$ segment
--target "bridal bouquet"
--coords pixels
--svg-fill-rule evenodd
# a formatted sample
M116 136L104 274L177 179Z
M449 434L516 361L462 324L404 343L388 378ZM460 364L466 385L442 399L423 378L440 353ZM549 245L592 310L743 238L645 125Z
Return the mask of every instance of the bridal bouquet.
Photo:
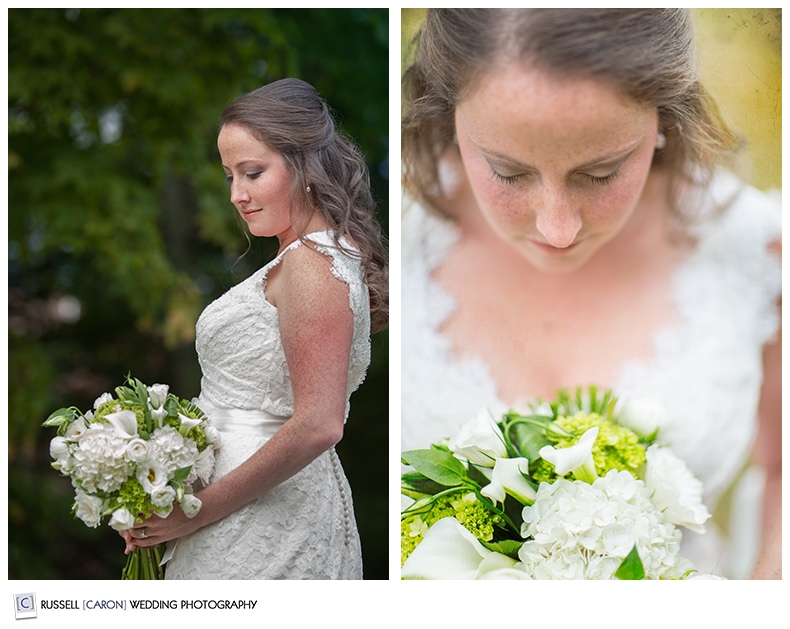
M154 514L167 518L177 502L188 517L194 517L201 508L201 502L193 493L193 484L198 480L207 483L214 465L214 449L218 446L219 434L207 421L203 413L197 406L170 393L168 385L156 384L150 387L128 375L125 385L115 388L115 397L107 392L95 401L93 410L84 413L75 407L63 408L53 412L43 425L57 428L57 435L50 442L51 466L70 478L75 491L74 514L89 527L97 527L105 517L109 517L109 525L119 531L130 529L135 523ZM163 573L160 562L163 549L161 545L153 548L139 548L130 553L122 579L162 579Z
M653 419L655 409L620 404L611 392L590 387L587 391L559 392L554 402L532 404L522 412L510 411L500 414L486 409L464 424L458 434L428 449L402 452L402 462L414 469L402 475L402 493L411 502L401 514L402 579L679 579L692 577L694 567L679 555L682 527L701 533L710 515L701 500L702 486L679 458L657 443L658 424Z

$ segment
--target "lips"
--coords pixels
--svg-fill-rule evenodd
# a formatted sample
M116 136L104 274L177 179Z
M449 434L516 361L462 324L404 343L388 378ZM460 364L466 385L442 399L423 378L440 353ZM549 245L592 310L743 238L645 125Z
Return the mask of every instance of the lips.
M262 209L247 209L245 210L240 210L241 214L246 218L256 214L262 211Z
M539 241L531 240L532 244L537 248L542 251L554 255L560 255L574 250L580 243L580 241L577 241L568 246L563 248L557 247Z

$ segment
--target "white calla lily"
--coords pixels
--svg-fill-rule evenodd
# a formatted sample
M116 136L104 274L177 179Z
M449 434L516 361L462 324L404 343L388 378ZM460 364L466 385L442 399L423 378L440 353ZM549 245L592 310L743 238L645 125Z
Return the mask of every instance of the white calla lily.
M105 415L105 419L114 427L118 435L124 438L131 439L138 436L138 432L137 417L133 411L125 410Z
M486 561L485 566L491 570L511 568L517 563L505 556L487 549L464 527L455 518L449 517L436 521L426 533L422 541L414 550L403 565L400 576L404 579L441 580L472 580L480 577L481 564Z
M195 419L191 418L179 413L178 415L181 423L180 426L179 431L182 436L186 436L190 429L202 423L203 419Z
M554 465L556 472L560 477L572 472L576 479L591 483L598 477L592 454L592 448L599 431L597 426L586 431L578 442L570 447L557 449L552 446L544 446L539 453L543 459Z
M162 428L164 424L164 420L167 415L166 409L163 406L158 408L151 408L150 411L151 416L155 423L156 428Z
M498 458L495 463L489 484L481 489L481 493L493 501L503 503L507 494L513 496L522 504L532 504L537 494L535 489L528 483L522 474L528 474L529 461L524 457L516 458Z
M448 446L454 454L476 465L486 467L492 467L495 460L506 456L506 450L504 438L496 422L496 417L501 417L506 409L494 409L484 408L473 417L462 424L458 433L449 440Z

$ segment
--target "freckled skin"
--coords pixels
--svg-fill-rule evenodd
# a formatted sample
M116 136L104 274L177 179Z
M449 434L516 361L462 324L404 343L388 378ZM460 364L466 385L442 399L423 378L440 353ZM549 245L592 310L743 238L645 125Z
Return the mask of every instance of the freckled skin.
M549 271L569 271L580 267L605 244L620 234L636 211L650 171L657 133L657 112L633 102L605 83L587 79L560 80L525 65L506 63L489 70L456 110L456 126L461 159L479 211L496 234L539 268ZM496 174L517 179L506 183ZM614 173L610 181L598 181Z

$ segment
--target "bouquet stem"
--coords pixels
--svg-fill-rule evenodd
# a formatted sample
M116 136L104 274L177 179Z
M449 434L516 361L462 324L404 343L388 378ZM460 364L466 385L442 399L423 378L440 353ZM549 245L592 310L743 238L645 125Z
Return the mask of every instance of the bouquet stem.
M160 564L164 549L164 543L154 547L146 548L137 548L129 554L127 561L122 573L122 580L164 580L164 569Z

